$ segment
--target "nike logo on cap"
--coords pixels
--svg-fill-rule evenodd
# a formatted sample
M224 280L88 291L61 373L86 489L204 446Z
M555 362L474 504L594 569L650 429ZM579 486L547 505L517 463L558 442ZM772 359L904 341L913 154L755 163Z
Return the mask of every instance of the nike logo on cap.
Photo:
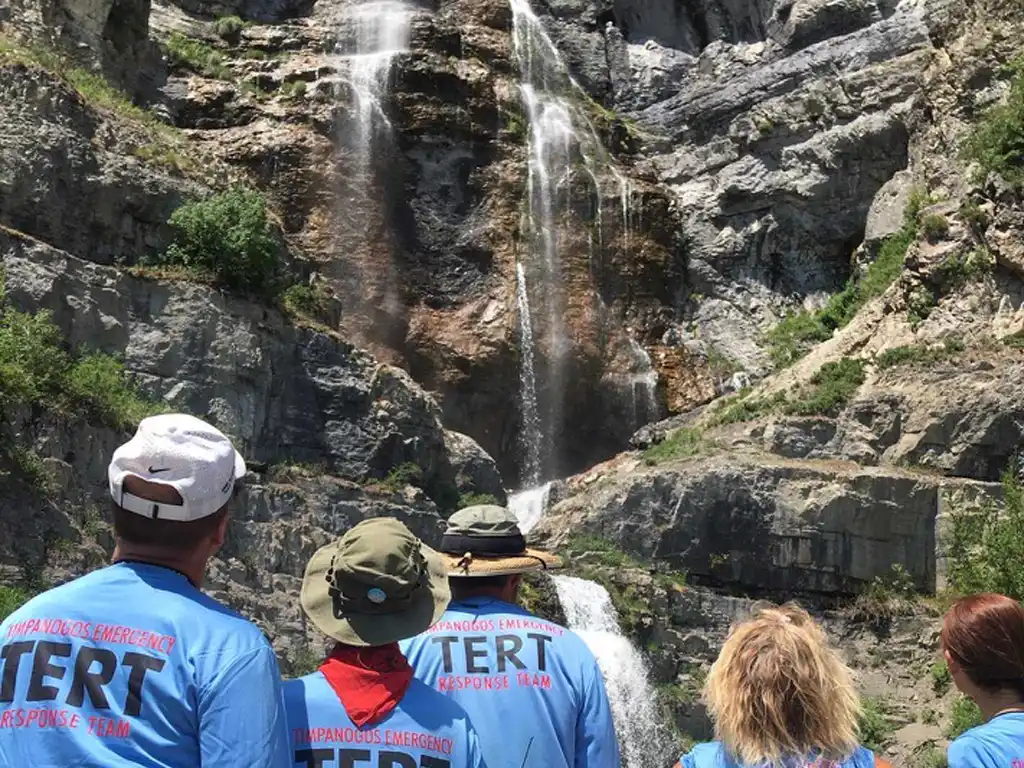
M170 471L171 467L165 468L160 468L158 469L151 466L148 468L149 474L155 474Z

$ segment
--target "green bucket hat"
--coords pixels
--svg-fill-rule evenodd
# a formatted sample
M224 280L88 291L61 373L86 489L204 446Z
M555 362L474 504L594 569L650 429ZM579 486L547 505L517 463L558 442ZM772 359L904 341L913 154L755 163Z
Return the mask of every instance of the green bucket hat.
M393 518L374 518L359 523L338 540L319 549L307 564L301 592L301 604L306 614L318 629L326 635L351 646L374 646L385 645L420 634L441 618L450 600L445 567L440 557L411 533L404 524Z
M462 509L451 516L441 544L441 555L447 566L449 576L476 577L515 574L560 567L562 561L556 556L528 547L514 514L506 508L495 505L479 505Z

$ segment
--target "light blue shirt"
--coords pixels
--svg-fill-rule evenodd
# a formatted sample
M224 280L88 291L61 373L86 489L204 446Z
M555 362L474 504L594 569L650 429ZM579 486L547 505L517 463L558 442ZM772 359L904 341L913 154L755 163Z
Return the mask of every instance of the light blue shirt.
M360 728L354 725L333 689L319 671L285 683L285 699L294 765L309 768L485 768L477 736L463 710L451 701L414 679L397 706L380 721Z
M987 722L968 730L951 743L948 749L948 758L949 768L1024 768L1024 713L1011 712L996 716Z
M41 594L10 615L0 627L0 765L40 768L198 768L285 768L290 765L280 677L274 653L257 627L202 593L183 574L171 569L133 562L115 564Z
M480 737L484 758L492 768L620 768L620 758L607 696L597 661L582 639L567 629L537 617L522 608L493 598L473 598L452 603L440 621L429 631L401 645L418 678L455 700L465 709Z
M716 741L698 744L679 760L681 768L745 768L730 756L721 743ZM875 758L874 753L863 747L858 747L851 756L841 763L835 763L811 756L804 760L792 761L792 768L874 768Z

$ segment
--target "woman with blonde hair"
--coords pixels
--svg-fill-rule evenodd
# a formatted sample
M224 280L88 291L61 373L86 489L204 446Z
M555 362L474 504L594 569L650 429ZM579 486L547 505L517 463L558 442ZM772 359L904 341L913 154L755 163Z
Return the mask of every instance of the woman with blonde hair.
M858 743L857 722L861 707L849 669L830 646L824 631L805 610L794 604L757 608L753 617L734 626L708 676L702 693L715 729L716 741L697 745L678 762L676 768L800 768L807 766L838 768L871 768L889 765Z

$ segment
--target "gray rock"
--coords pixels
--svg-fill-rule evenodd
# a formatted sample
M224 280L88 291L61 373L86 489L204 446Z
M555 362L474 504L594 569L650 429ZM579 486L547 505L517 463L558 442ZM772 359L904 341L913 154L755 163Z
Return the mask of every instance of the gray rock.
M733 455L662 466L644 471L634 470L576 490L576 495L556 505L538 530L552 546L582 532L603 536L624 550L649 561L657 559L708 582L754 590L851 594L876 577L889 576L893 563L902 565L921 589L934 590L936 579L936 550L934 524L940 487L945 483L956 485L970 482L904 474L897 471Z
M171 406L210 419L234 437L247 457L268 464L284 461L326 464L332 473L360 481L384 477L393 468L410 462L423 473L418 482L438 503L451 507L457 498L456 473L446 453L446 438L436 403L400 369L377 364L373 358L330 335L288 324L277 311L194 284L145 280L74 258L41 243L0 230L0 244L8 297L17 306L34 312L46 308L74 347L89 347L124 357L126 367L146 394ZM496 471L481 449L472 450L461 440L458 472L471 465L473 476L494 492Z
M11 22L37 45L60 48L61 53L90 69L98 69L115 84L130 93L134 92L143 74L143 66L151 63L148 23L150 11L150 0L11 0L8 6ZM10 106L11 100L5 96L2 103Z
M165 170L134 157L134 148L155 140L146 135L118 134L102 116L91 110L63 80L42 70L9 63L0 65L0 100L5 104L0 142L0 222L70 252L100 263L136 263L142 256L162 251L171 238L167 220L186 197L201 195L203 186L169 176Z

